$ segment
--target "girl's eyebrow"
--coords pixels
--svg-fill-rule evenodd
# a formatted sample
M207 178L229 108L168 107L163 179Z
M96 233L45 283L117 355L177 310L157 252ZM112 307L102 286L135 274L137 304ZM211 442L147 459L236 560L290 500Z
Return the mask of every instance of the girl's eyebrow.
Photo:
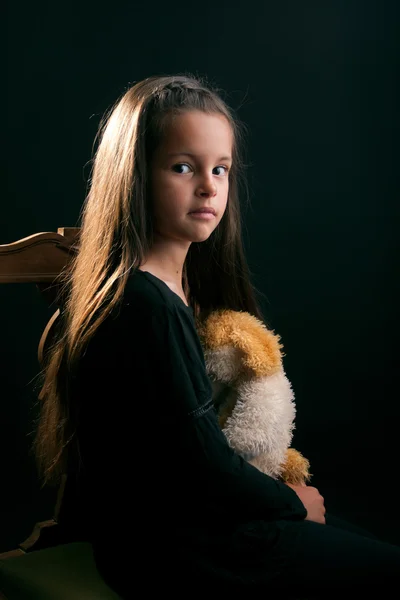
M188 156L192 158L196 158L196 155L192 153L184 152L179 152L177 153L172 153L168 154L169 157L180 156L184 156L182 155ZM218 161L232 161L232 160L231 156L223 156L219 158Z

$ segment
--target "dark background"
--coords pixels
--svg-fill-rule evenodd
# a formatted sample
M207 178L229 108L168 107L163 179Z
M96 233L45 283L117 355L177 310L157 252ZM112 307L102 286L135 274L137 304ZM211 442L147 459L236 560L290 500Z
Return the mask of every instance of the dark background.
M324 496L328 511L364 526L386 540L400 544L399 498L396 492L399 460L398 427L400 413L398 383L399 295L398 262L399 255L398 154L399 117L396 78L399 62L399 15L397 2L340 0L282 1L158 4L146 2L10 3L8 7L8 106L3 113L7 134L2 148L5 195L1 199L0 244L10 243L33 233L77 225L85 191L94 138L101 115L131 83L150 75L189 72L205 76L227 93L225 97L249 128L249 177L252 207L245 211L245 241L254 283L264 295L263 308L270 325L282 336L285 349L285 368L295 390L298 413L294 445L310 459L315 484ZM40 335L51 313L33 285L0 285L1 377L0 427L1 477L0 551L11 549L28 536L35 521L52 517L54 490L40 490L29 449L36 399L32 380L38 372L36 352Z

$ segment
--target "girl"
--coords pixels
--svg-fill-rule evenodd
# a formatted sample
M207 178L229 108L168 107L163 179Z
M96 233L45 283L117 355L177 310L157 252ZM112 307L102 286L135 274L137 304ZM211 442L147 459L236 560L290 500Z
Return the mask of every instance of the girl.
M151 77L129 88L103 122L81 228L80 249L66 278L66 298L56 342L49 354L44 374L43 403L36 443L38 461L45 481L57 480L61 473L69 473L61 523L85 522L87 539L91 540L99 570L107 582L124 598L132 598L138 585L150 594L160 587L166 592L247 590L248 595L278 589L281 597L328 597L328 591L366 590L391 583L400 564L400 549L326 525L323 499L315 487L292 488L259 472L231 450L218 424L211 397L212 392L195 323L219 307L247 311L261 319L242 246L238 188L243 166L240 156L241 127L217 92L190 76Z

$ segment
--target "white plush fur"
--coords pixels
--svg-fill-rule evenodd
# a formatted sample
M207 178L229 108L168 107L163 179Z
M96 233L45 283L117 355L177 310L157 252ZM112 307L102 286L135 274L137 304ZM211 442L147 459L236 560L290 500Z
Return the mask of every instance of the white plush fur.
M204 354L207 371L210 378L225 384L232 384L237 376L242 364L243 354L239 349L233 346L223 346L215 350L206 350Z
M295 412L294 397L290 383L282 370L268 377L263 377L239 384L236 390L232 392L237 394L237 402L231 415L227 420L224 427L224 432L231 446L245 458L249 460L264 453L268 454L269 469L271 474L280 472L280 468L285 459L287 449L290 445L293 435Z
M233 400L234 409L231 415L227 418L223 430L231 446L249 462L256 457L263 460L263 471L273 476L277 476L281 473L287 450L290 445L293 435L295 412L294 396L291 385L282 368L277 372L267 377L258 377L248 378L243 381L239 378L236 384L233 377L237 375L240 366L241 358L240 353L237 349L230 347L222 347L217 350L205 352L205 357L207 370L212 382L214 399L229 383L230 389L224 400L224 404Z

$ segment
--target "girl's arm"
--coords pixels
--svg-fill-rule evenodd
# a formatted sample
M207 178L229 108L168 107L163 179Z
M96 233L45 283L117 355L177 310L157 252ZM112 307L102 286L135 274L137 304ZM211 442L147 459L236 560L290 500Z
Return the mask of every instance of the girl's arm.
M206 369L195 326L192 330L173 309L164 306L152 316L149 334L149 359L154 376L152 381L155 397L163 398L162 419L170 430L171 443L180 448L182 474L217 506L231 507L237 515L241 513L251 518L274 519L305 519L307 511L296 493L286 485L262 473L233 451L220 428L211 397L211 387L200 383L194 373L195 369Z

